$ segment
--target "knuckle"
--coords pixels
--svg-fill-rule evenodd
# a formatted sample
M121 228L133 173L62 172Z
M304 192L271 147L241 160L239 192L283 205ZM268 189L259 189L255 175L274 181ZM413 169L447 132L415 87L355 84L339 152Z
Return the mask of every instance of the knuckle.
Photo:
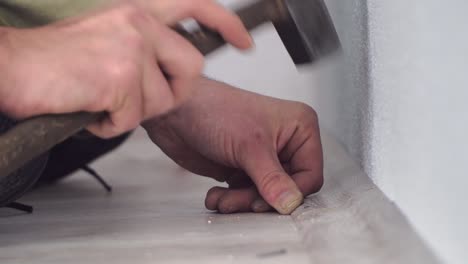
M324 174L320 174L315 180L314 184L309 191L310 191L309 194L313 194L318 192L323 188L325 181L323 175Z
M131 49L141 50L145 42L140 29L148 26L149 22L152 21L151 15L140 7L138 5L127 2L121 5L116 15L117 24L119 27L119 32L122 32L123 39L121 41L126 50Z
M107 85L103 87L96 87L96 89L94 89L94 95L90 100L86 110L93 112L110 111L114 108L115 104L120 100L116 99L118 96L116 92L115 86L111 85Z
M307 119L311 120L314 122L318 122L319 118L318 117L318 113L312 107L307 104L303 103L297 103L297 106L300 114Z
M100 89L97 89L91 108L98 110L106 110L112 112L118 111L122 108L126 97L129 92L128 90L133 88L138 85L138 81L136 75L135 65L129 62L115 63L112 62L107 64L103 69L102 80Z
M138 66L132 60L121 58L123 59L110 59L104 64L103 71L104 71L103 76L106 82L118 86L122 86L126 85L127 86L137 82L138 70Z
M144 26L153 21L153 17L152 16L148 11L141 7L141 5L131 1L127 1L121 6L120 10L119 15L121 22L128 26L129 25L135 28L139 28Z
M140 107L141 103L140 101L136 100L134 96L127 96L125 97L120 97L117 107L114 111L109 111L111 114L110 123L112 124L111 129L115 134L121 134L132 130L138 127L142 121L142 116L143 114Z
M110 56L99 58L98 66L94 67L98 69L94 74L97 78L95 89L93 89L93 99L90 101L89 108L96 111L106 110L112 112L117 111L122 105L123 101L130 92L141 86L142 68L137 59L134 56L127 54L118 54L114 57Z
M324 179L323 174L320 174L312 179L312 180L313 181L306 185L305 183L303 186L299 186L301 190L304 194L306 196L319 192L323 187L325 182Z
M93 92L93 95L89 100L85 110L92 112L98 112L102 111L107 110L106 106L110 105L108 104L109 92L105 89L97 85Z

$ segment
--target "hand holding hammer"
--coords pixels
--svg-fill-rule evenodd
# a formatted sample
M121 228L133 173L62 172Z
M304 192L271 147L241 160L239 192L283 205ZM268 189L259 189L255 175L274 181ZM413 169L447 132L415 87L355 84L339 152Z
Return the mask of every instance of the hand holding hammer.
M335 51L340 48L340 42L325 4L322 0L260 0L236 12L248 30L251 30L267 22L272 22L295 64L311 63ZM102 117L106 113L73 113L75 114L51 115L41 116L26 120L4 134L0 136L0 178L6 177L33 159L49 150L54 146L80 131L88 125ZM216 32L203 28L195 32L189 32L178 30L180 34L192 43L202 54L207 55L225 44L223 38Z

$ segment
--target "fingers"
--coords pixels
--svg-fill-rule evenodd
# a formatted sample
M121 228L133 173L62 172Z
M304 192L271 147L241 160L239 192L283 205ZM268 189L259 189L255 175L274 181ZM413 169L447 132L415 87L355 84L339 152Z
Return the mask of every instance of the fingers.
M242 165L247 174L251 177L260 193L263 198L281 214L291 214L298 206L302 204L304 198L303 195L289 175L285 172L278 159L276 153L259 148L251 148L250 153L245 156Z
M189 98L192 93L194 85L196 79L200 78L204 67L204 57L198 50L185 39L178 34L167 27L159 25L152 28L154 30L151 36L155 56L159 67L169 79L168 81L173 101L169 108L171 109L180 105ZM156 82L147 86L149 87L154 86ZM153 97L146 97L151 100ZM161 114L156 111L155 114Z
M310 137L295 153L293 157L290 162L291 168L292 177L296 184L304 195L305 196L318 192L322 187L324 183L323 172L323 162L322 151L320 141L312 140Z
M220 5L213 1L208 1L206 5L196 6L190 5L191 9L191 16L196 20L205 26L214 30L220 33L226 41L238 48L243 49L249 49L252 45L253 41L248 33L239 17L229 11ZM193 1L194 3L198 1Z
M193 18L203 25L220 33L224 38L228 42L240 49L247 49L251 47L253 43L253 41L239 17L216 2L212 0L185 0L179 1L168 0L164 1L152 1L151 4L157 17L168 24L173 24L187 18Z
M232 189L227 191L224 195L219 198L218 203L218 211L221 213L227 214L241 212L250 212L251 208L250 206L253 202L259 196L254 189L251 188L247 189Z
M109 112L109 119L90 126L89 130L100 137L109 138L126 132L135 128L145 119L166 113L190 96L192 87L189 83L202 74L204 61L203 56L186 40L159 21L150 12L131 1L123 2L89 15L65 21L58 26L54 24L46 27L21 32L21 38L12 38L18 47L15 51L15 57L27 59L19 59L16 68L8 73L8 81L15 84L23 90L36 92L24 92L14 89L17 95L3 95L12 99L11 103L1 108L16 116L22 117L47 113L63 113L83 111L88 112ZM41 62L45 60L53 61L45 71ZM52 40L57 43L52 49L48 43ZM21 104L14 97L25 97ZM36 78L30 78L30 72L35 72ZM51 83L60 88L50 89Z
M228 214L232 213L245 212L251 212L262 213L267 212L273 210L260 196L254 187L239 189L229 189L221 187L214 187L208 191L205 201L205 205L207 209L211 210L215 210L221 213Z
M206 208L210 210L218 210L218 204L220 199L228 190L227 188L219 187L212 187L208 192L206 196L205 203Z
M138 73L126 83L119 83L118 97L124 99L113 100L111 105L106 109L110 114L110 118L88 127L89 131L102 138L111 138L135 128L144 120L167 113L182 102L191 92L192 80L199 77L203 69L204 58L190 43L167 27L155 21L147 20L141 20L142 24L136 24L146 42L142 46L148 51L142 52L143 56L134 60L141 59L143 66L136 68ZM166 77L170 78L169 82Z
M138 92L134 92L127 95L121 105L122 106L118 106L117 110L112 112L109 118L105 118L100 122L92 124L87 128L90 132L101 138L111 138L119 135L125 132L135 129L139 124L142 119L144 114L142 108L142 97Z
M226 190L215 199L208 194L207 200L214 200L218 203L215 208L222 212L241 212L249 209L254 212L264 212L270 209L268 204L273 204L268 197L279 197L274 193L281 193L281 189L289 185L287 189L294 190L294 186L290 186L290 180L304 197L319 191L324 183L323 172L323 156L317 117L314 111L306 107L304 112L299 118L301 126L296 129L294 134L289 137L280 156L281 159L284 163L280 165L276 158L277 154L271 151L261 150L263 148L257 147L252 147L243 155L248 159L244 159L243 166L252 178L259 189L263 187L262 195L268 202L268 203L259 196L254 200L252 192L256 193L255 189L248 192L244 190ZM223 202L224 197L229 197L229 202ZM234 176L245 181L239 174ZM227 180L235 183L232 178ZM277 175L266 177L263 175ZM262 177L267 179L260 180ZM274 207L279 211L277 206ZM249 146L255 145L251 143Z
M288 169L294 180L301 191L306 196L318 192L321 188L324 182L323 173L323 154L321 142L319 125L317 115L313 109L307 106L303 106L300 115L300 122L301 126L296 129L296 133L290 138L280 155L280 159L288 164Z
M155 59L152 57L144 58L145 62L145 66L143 70L142 93L142 104L144 112L144 120L146 120L167 113L175 107L177 99L174 95L172 88L157 64Z
M258 213L263 213L272 211L273 209L264 199L259 197L251 204L251 208L253 212Z
M174 31L160 23L155 22L140 28L149 39L153 49L155 59L164 72L166 74L172 79L191 79L198 78L202 73L204 66L204 57L193 45Z

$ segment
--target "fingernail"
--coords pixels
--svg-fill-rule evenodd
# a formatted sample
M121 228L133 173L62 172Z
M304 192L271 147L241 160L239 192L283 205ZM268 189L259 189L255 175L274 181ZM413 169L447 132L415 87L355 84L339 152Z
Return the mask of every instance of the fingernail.
M249 36L249 40L248 38L249 44L248 49L251 49L255 47L255 42L252 36L250 34Z
M301 192L297 191L287 191L280 196L279 200L279 204L280 208L279 213L284 214L290 214L302 204L303 200L303 196Z
M249 39L251 46L254 46L255 44L254 37L253 39L252 35L249 35Z
M271 210L271 206L262 199L258 199L253 202L251 207L254 212L259 213L267 212Z

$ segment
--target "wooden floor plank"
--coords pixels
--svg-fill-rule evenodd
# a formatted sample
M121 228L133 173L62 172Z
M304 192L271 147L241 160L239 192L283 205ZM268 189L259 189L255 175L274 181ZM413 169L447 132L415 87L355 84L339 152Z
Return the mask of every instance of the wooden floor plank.
M89 176L81 172L61 183L32 193L21 201L35 205L35 214L28 215L5 209L0 209L0 263L133 263L317 263L437 263L436 259L410 227L398 210L369 180L331 137L324 136L326 155L326 185L320 194L308 198L305 204L291 216L280 216L276 214L248 214L220 215L209 212L203 206L204 194L215 182L188 173L176 166L166 158L139 132L130 142L113 154L97 162L95 167L114 186L114 193L110 196Z

